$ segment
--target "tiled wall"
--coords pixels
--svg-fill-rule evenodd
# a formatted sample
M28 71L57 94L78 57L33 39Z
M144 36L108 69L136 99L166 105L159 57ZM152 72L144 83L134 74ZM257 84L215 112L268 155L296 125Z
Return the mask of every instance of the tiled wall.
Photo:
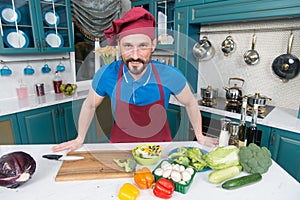
M292 47L292 54L300 59L300 19L287 19L285 20L267 21L240 23L212 25L206 25L201 28L201 32L206 31L200 37L206 35L212 43L216 50L215 56L211 60L199 62L198 91L200 95L200 88L206 88L209 84L218 89L219 95L225 97L226 91L222 88L228 85L229 78L238 77L245 80L243 88L246 95L254 95L255 92L259 92L263 95L273 99L269 104L272 105L298 110L300 103L300 74L295 78L290 80L284 84L273 72L271 67L274 59L279 55L287 53L287 47L290 30L283 31L277 30L260 31L260 29L268 29L286 27L297 27L299 30L293 30L294 40ZM255 33L257 37L255 48L260 54L260 61L257 65L250 66L245 63L243 59L243 55L247 50L251 49L252 34L254 29L257 30ZM236 51L226 58L221 50L221 44L229 34L231 35L236 44ZM245 30L243 31L233 31L235 30ZM214 33L214 31L219 31L219 33Z

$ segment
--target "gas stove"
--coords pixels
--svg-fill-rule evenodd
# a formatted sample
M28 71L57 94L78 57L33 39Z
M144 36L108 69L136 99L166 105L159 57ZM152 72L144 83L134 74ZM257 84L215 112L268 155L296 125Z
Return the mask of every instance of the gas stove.
M229 102L225 99L227 98L218 97L214 99L209 101L208 101L204 99L200 100L199 101L198 103L203 106L210 107L214 108L231 112L236 113L241 113L241 103L239 102ZM276 106L266 105L264 106L259 106L258 111L258 118L265 118L275 107ZM247 108L247 115L250 116L252 115L252 111L253 109L248 103Z

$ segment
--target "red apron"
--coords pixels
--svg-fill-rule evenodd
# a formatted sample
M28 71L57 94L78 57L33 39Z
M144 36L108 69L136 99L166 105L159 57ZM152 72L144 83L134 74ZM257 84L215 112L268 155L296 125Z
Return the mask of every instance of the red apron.
M119 71L118 78L116 94L116 98L115 119L110 138L110 141L115 143L128 142L157 142L172 141L172 137L170 131L166 114L166 111L164 107L164 95L162 86L156 69L152 63L151 64L159 89L160 93L160 99L150 104L143 106L139 106L125 102L121 101L120 96L120 91L123 72L124 63L122 63Z

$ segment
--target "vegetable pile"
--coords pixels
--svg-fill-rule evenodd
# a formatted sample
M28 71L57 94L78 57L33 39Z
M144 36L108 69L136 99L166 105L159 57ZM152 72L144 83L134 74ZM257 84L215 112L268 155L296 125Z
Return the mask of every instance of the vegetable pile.
M190 166L199 171L203 169L203 168L207 166L206 162L204 161L202 157L203 155L199 148L193 147L190 148L186 147L179 147L175 153L170 154L168 158L179 164L187 166Z
M239 153L240 162L244 170L245 171L252 174L254 173L258 173L262 174L267 172L269 168L272 164L271 155L270 151L265 147L260 147L253 143L250 143L249 146L245 147L241 147Z
M0 186L3 186L9 188L16 188L28 181L34 173L36 168L36 163L34 159L28 154L24 152L20 151L16 151L18 152L7 153L9 154L3 155L0 159Z

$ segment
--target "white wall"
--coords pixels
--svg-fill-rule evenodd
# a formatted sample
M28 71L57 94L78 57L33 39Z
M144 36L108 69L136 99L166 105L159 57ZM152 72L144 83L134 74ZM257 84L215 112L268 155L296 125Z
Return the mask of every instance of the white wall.
M69 53L58 53L56 54L49 54L39 55L35 54L29 55L0 55L0 60L6 62L0 64L1 69L5 64L12 70L12 75L8 76L0 76L0 99L4 99L15 98L17 97L16 89L19 85L19 80L22 79L23 83L27 84L29 91L29 95L34 95L34 85L37 83L45 83L45 92L53 92L52 80L54 76L56 70L56 66L61 62L65 67L65 71L60 73L64 82L74 82L74 67L71 67L71 63L69 59L62 60L62 58L70 58ZM27 65L31 65L36 72L32 75L24 75L23 70ZM43 74L41 71L41 69L46 62L51 68L51 73Z
M198 88L205 88L209 85L219 89L219 96L225 97L225 91L222 86L228 86L228 79L234 77L238 77L245 80L244 89L244 94L254 95L255 92L259 92L263 95L272 98L272 101L268 104L283 107L298 110L300 103L300 75L286 83L281 82L279 78L274 74L271 67L274 59L279 55L287 53L287 44L290 31L256 31L257 40L255 48L260 54L260 62L256 65L250 66L245 63L243 59L243 54L251 48L252 31L233 32L235 30L252 29L286 27L299 27L299 19L286 19L288 20L268 21L254 22L204 26L201 28L201 32L206 31L210 31L205 34L215 47L216 53L214 57L208 61L199 62L199 72ZM236 51L226 58L221 50L221 44L228 35L231 35L236 43ZM292 54L300 59L300 30L293 30L294 40L292 48ZM212 33L217 30L226 30L229 32ZM203 33L200 37L204 36Z

